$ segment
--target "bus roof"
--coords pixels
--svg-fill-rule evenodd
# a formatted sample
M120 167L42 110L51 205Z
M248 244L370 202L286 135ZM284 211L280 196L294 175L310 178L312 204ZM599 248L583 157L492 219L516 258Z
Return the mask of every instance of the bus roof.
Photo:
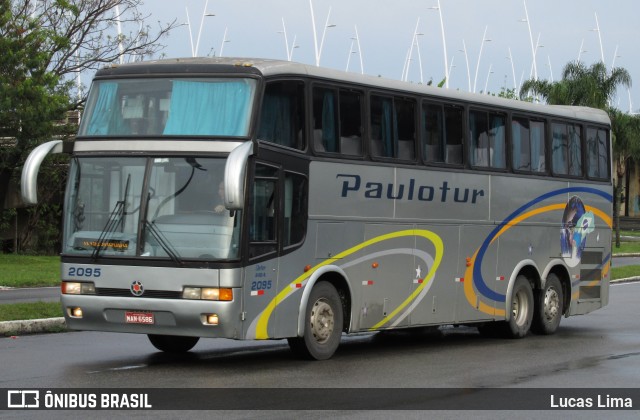
M584 120L609 125L610 119L605 111L593 108L577 106L551 105L536 104L524 101L502 98L490 95L473 93L378 77L343 71L288 61L259 58L206 57L208 58L181 58L154 60L112 66L99 70L95 76L100 78L111 76L169 74L182 73L200 76L209 73L229 72L261 75L265 77L282 76L307 76L328 81L354 84L376 89L391 89L396 91L473 104L506 108L517 111Z

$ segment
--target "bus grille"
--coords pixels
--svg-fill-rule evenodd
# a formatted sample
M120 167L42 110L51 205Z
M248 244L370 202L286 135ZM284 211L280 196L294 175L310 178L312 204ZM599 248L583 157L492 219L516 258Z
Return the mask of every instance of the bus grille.
M182 292L180 291L147 290L146 289L141 297L147 298L168 299L182 299ZM105 288L96 288L96 294L100 296L125 297L136 298L129 289Z

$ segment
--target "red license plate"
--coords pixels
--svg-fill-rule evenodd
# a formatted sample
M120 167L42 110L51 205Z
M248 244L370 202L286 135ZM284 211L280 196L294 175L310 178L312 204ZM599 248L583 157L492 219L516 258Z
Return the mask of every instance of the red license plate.
M126 323L141 324L154 324L154 314L146 312L125 312L125 319Z

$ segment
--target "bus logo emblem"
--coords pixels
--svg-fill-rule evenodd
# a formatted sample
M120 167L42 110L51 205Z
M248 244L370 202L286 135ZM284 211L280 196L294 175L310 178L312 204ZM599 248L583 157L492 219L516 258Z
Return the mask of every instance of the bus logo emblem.
M130 289L132 294L135 296L142 296L144 292L144 288L143 284L139 281L134 281L132 284Z

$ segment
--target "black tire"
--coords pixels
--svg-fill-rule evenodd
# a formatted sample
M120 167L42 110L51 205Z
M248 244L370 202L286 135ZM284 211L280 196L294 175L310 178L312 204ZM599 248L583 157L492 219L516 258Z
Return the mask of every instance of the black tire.
M542 335L549 335L555 333L560 323L563 312L564 295L561 283L558 277L554 274L549 274L547 280L536 301L533 320L531 328L532 332Z
M192 349L196 345L199 340L199 337L176 336L162 335L155 335L149 334L148 337L150 341L155 348L164 352L176 354L179 353L184 353Z
M516 279L512 292L510 304L508 308L511 312L509 320L506 323L506 336L509 338L521 338L526 336L530 329L532 323L534 310L534 301L532 288L527 278L523 275L519 275Z
M294 354L305 359L325 360L330 358L335 352L340 342L343 324L343 316L341 300L334 286L327 282L320 282L313 287L306 307L304 335L300 337L287 338L289 345Z

